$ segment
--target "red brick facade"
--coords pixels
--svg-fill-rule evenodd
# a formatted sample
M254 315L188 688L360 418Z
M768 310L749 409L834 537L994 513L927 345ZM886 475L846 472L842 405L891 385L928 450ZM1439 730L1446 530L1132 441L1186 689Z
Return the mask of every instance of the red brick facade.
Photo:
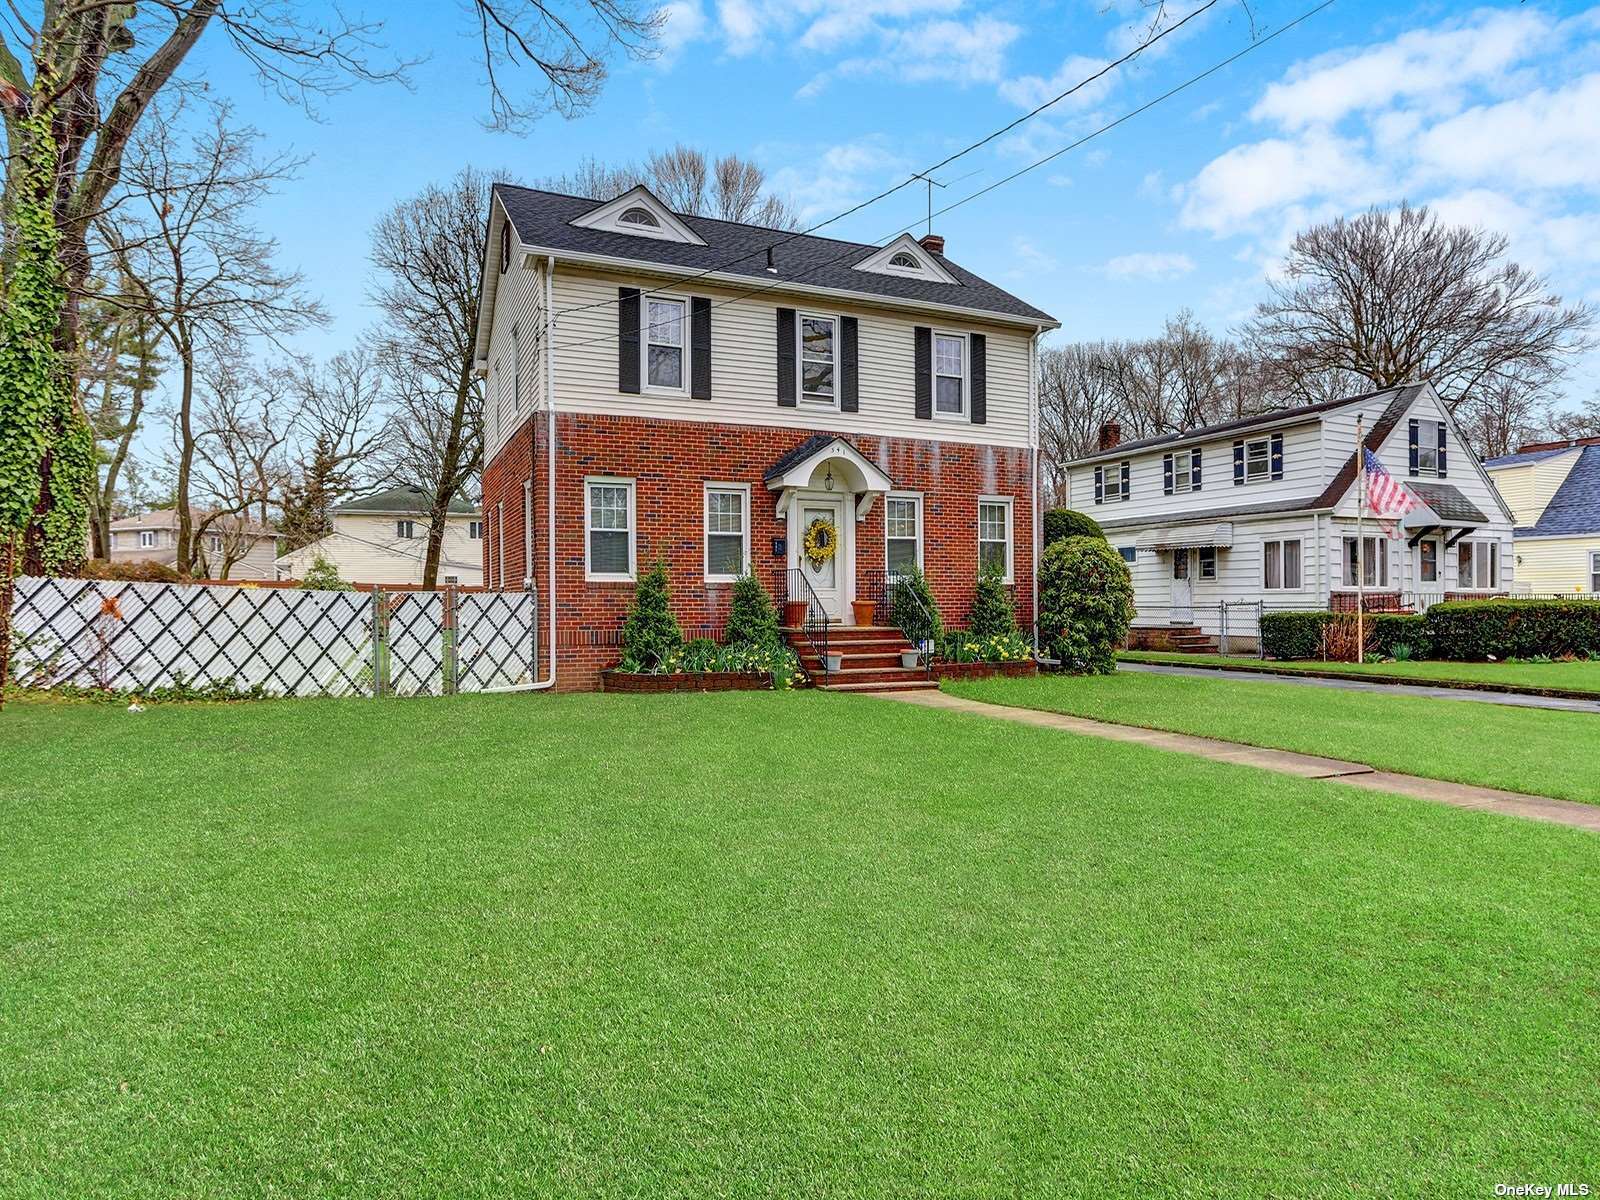
M556 503L558 689L589 690L598 687L598 671L617 662L620 632L634 584L585 581L585 477L601 475L635 480L637 561L641 570L660 557L668 564L674 607L687 636L720 637L732 586L704 579L704 484L709 481L750 485L750 546L755 572L772 589L786 561L772 554L773 539L788 536L763 477L774 462L815 432L801 429L725 425L558 412ZM1031 625L1032 561L1031 451L1020 448L851 435L846 440L893 479L897 489L922 493L924 567L947 626L964 626L973 595L977 569L977 498L1002 495L1012 500L1014 580L1019 622L1025 630ZM548 595L545 418L538 413L515 433L484 471L485 583L493 589L521 589L527 572L526 548L532 543L533 581L541 596ZM884 506L880 500L854 528L857 588L864 589L866 575L884 568ZM542 616L541 673L548 672L548 614ZM524 484L531 478L532 527L525 533Z

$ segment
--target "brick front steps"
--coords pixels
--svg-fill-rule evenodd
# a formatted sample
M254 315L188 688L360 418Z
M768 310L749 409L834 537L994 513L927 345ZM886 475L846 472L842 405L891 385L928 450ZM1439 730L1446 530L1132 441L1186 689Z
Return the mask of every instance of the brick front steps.
M938 679L930 677L923 667L910 669L900 666L899 653L913 648L898 628L873 626L836 626L828 630L828 650L843 654L842 669L830 674L812 649L803 629L783 628L783 635L799 657L802 667L818 688L836 691L881 691L938 689Z
M1135 626L1129 629L1129 649L1193 653L1216 653L1218 649L1217 637L1202 633L1198 626L1191 625L1185 626L1162 625L1158 626Z

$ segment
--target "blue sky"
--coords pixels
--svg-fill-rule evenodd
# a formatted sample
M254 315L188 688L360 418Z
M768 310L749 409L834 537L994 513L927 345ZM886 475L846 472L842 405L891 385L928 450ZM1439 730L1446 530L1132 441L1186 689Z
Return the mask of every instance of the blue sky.
M1200 84L1047 166L934 221L951 257L1057 315L1070 339L1144 335L1183 305L1220 332L1246 317L1295 229L1311 221L1405 199L1433 204L1451 218L1504 231L1519 261L1546 274L1560 294L1600 305L1600 8L1574 4L1418 5L1343 0ZM326 100L317 121L263 93L224 42L203 48L194 68L276 147L293 146L311 161L262 213L262 224L333 312L332 327L300 339L302 349L325 354L349 343L373 318L365 303L367 230L386 206L469 163L529 180L570 170L582 157L631 161L676 142L753 157L809 220L822 220L995 129L1137 43L1147 32L1153 7L1137 0L1072 0L1043 4L941 0L674 0L659 60L617 63L599 103L577 119L546 118L524 137L485 130L486 94L456 0L384 5L385 39L402 54L428 53L411 88L365 85ZM1243 47L1311 8L1316 0L1226 0L1138 60L1015 132L943 169L935 203L958 199L1129 110ZM831 235L875 242L914 222L926 203L920 184L824 230ZM1590 355L1567 383L1576 402L1600 389L1600 356ZM1169 21L1199 1L1168 3Z

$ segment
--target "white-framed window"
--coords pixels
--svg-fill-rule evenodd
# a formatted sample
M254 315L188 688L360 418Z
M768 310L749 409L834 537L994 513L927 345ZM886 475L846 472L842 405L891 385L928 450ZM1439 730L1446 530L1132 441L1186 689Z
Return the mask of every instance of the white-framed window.
M654 214L642 206L633 206L625 210L617 219L619 223L655 229L660 229L660 222Z
M1479 590L1493 590L1499 587L1499 544L1494 542L1465 540L1458 543L1458 586L1464 589Z
M585 496L586 579L593 581L633 581L636 573L636 535L635 484L632 479L609 477L593 477L585 479Z
M912 271L922 273L922 265L911 253L901 250L890 258L887 265L895 269Z
M1245 477L1247 481L1256 481L1271 478L1271 437L1248 440L1245 445Z
M1426 539L1418 544L1418 564L1419 582L1437 584L1440 580L1440 566L1439 543L1434 539Z
M1129 499L1129 491L1124 485L1126 463L1108 463L1101 470L1102 483L1101 490L1102 503L1120 502ZM1126 472L1131 484L1131 470Z
M1198 548L1198 577L1203 580L1215 580L1217 576L1217 551L1215 547L1207 546Z
M494 585L494 559L486 553L484 557L484 563L485 585L492 589ZM485 522L485 536L492 532L487 516Z
M496 501L494 520L496 538L497 560L497 566L496 573L499 587L503 590L505 586L505 558L504 513L503 501Z
M803 403L830 408L837 406L836 373L838 320L830 316L801 313L798 322L800 377L800 397Z
M1137 547L1131 545L1118 547L1118 552L1122 559L1131 566L1137 563Z
M686 391L688 374L686 330L687 322L687 302L680 298L650 295L645 303L645 341L644 384L648 389L678 392Z
M885 557L887 572L891 579L900 577L912 566L921 567L923 561L922 538L922 497L916 494L891 494L885 496Z
M484 523L482 519L473 519L468 521L468 536L470 540L482 540L484 533Z
M1302 544L1299 539L1267 540L1263 545L1263 587L1270 590L1294 590L1302 587Z
M1360 580L1358 584L1358 559L1356 549L1357 541L1356 537L1344 537L1343 542L1343 580L1346 587L1388 587L1388 540L1380 537L1366 537L1362 539L1362 550L1359 558Z
M415 521L411 519L397 519L396 524L396 538L401 539L411 539L416 536Z
M1173 470L1172 481L1174 494L1188 493L1200 489L1196 486L1195 479L1201 456L1201 448L1196 447L1173 452Z
M216 534L210 534L207 539L208 551L215 553L221 553L223 550L223 536Z
M1590 572L1589 591L1600 595L1600 551L1590 553Z
M140 548L153 548L156 544L156 532L152 530L141 530L138 535Z
M744 484L706 483L705 488L705 546L704 561L705 577L708 582L730 582L738 578L750 560L749 486Z
M978 504L978 557L980 570L985 569L991 564L999 564L1003 569L1005 583L1013 583L1012 522L1012 502L1009 497L989 496L980 498Z
M511 331L511 385L513 401L511 410L519 416L523 410L523 399L521 383L522 369L522 360L520 350L520 329L514 325Z
M933 336L933 413L935 417L965 418L967 410L968 384L968 338L963 334L943 333L935 332Z
M1420 433L1417 448L1417 475L1438 476L1439 448L1437 444L1429 445L1423 439L1426 435Z

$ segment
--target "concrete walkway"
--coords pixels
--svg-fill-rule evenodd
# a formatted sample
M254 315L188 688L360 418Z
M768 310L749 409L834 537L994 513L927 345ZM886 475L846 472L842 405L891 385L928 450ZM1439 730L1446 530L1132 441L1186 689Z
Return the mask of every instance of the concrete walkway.
M1215 678L1219 676L1242 680L1414 696L1532 708L1600 714L1600 700L1586 700L1413 684L1374 683L1353 677L1336 679L1325 676L1297 675L1286 672L1258 672L1222 667L1125 661L1118 661L1118 671L1124 671Z
M1208 760L1243 765L1309 779L1319 779L1466 808L1479 809L1572 826L1600 833L1600 806L1377 770L1367 765L1274 749L1260 748L1223 740L1116 724L1051 712L996 705L935 691L878 693L881 698L947 711L981 716L1194 755Z

